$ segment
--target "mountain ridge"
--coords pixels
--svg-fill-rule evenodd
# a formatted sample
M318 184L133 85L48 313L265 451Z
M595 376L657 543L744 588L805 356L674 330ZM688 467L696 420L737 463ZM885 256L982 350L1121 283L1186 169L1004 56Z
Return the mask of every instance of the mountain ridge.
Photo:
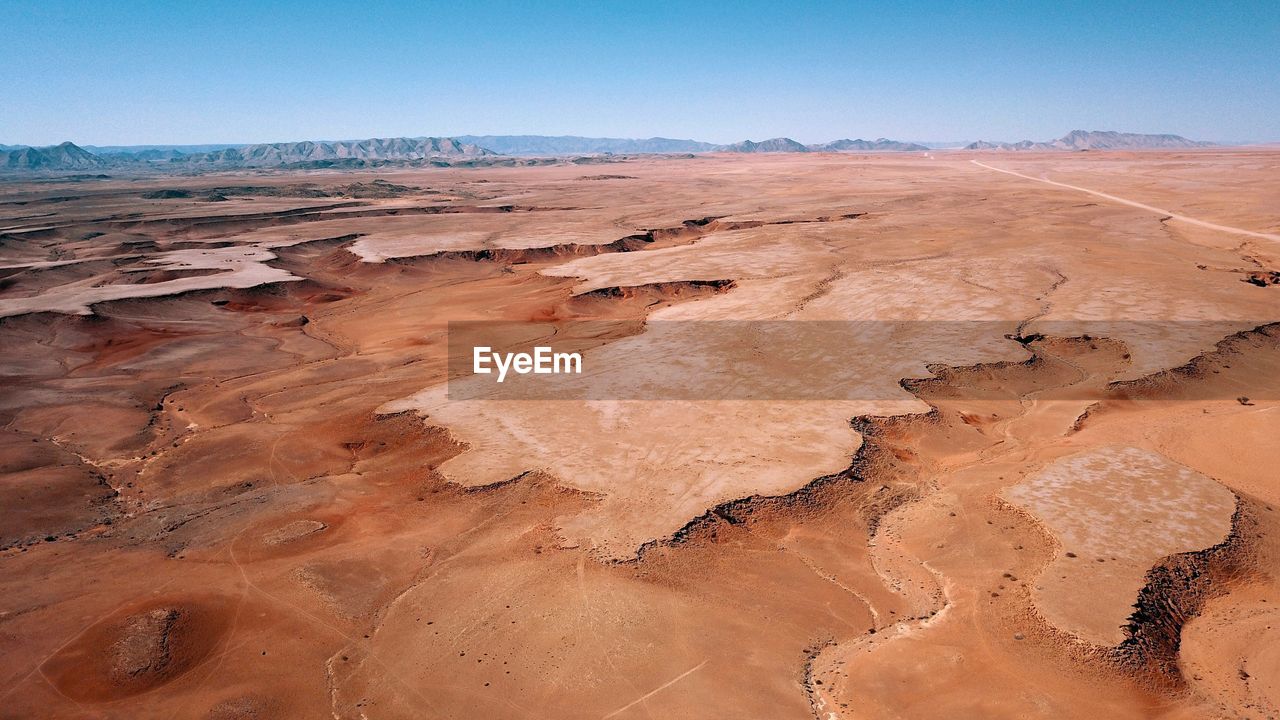
M810 152L810 148L790 138L778 137L757 142L746 140L719 148L724 152L739 153L765 153L788 152Z
M0 168L14 170L91 170L110 166L108 161L83 149L68 140L57 145L39 148L29 147L18 147L8 150L0 151Z
M1111 131L1096 131L1074 130L1059 138L1044 143L1027 140L1011 143L980 140L965 146L964 150L1056 150L1061 151L1108 150L1184 149L1216 146L1216 143L1191 140L1175 134L1148 134Z
M523 135L459 135L456 139L486 148L498 154L511 155L560 155L613 153L618 154L686 153L713 151L721 146L715 144L687 139L655 137L641 139L600 137Z
M154 169L360 167L370 163L487 163L500 156L563 157L620 154L680 154L710 152L749 153L865 152L921 152L931 150L927 145L880 138L875 140L845 139L806 145L785 136L758 141L747 140L726 145L660 137L641 139L525 135L497 136L466 135L454 137L402 137L339 141L309 141L231 145L172 145L80 147L69 141L46 147L0 144L0 171L31 172L143 167ZM1059 138L1043 142L1025 140L1012 143L980 140L963 146L963 150L1051 151L1188 149L1219 146L1213 142L1196 141L1177 135L1074 130ZM184 152L182 148L199 149L203 152ZM489 147L477 141L488 141L498 147Z
M248 167L267 167L321 161L344 160L420 160L436 158L473 158L497 154L489 150L451 138L425 137L421 138L377 138L355 141L309 141L255 144L236 148L230 148L178 158L171 161L198 164L230 165Z
M826 143L809 145L810 150L814 152L912 152L929 151L929 147L921 144L880 138L872 141L860 139L852 140L846 138Z

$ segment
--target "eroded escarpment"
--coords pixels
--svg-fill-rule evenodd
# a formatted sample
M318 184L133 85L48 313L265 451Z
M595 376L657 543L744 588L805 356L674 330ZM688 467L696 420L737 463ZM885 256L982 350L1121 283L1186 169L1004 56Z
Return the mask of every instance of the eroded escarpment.
M1280 285L1280 271L1268 270L1248 271L1242 281L1263 288Z
M890 416L857 416L849 422L863 439L849 466L840 472L816 478L791 492L774 496L753 496L722 503L693 519L668 538L651 540L639 549L638 558L658 546L680 544L724 522L730 525L749 524L753 517L796 510L801 513L833 504L853 483L880 482L881 498L864 508L863 519L874 534L881 517L919 493L947 454L970 454L991 443L990 429L1023 413L1021 399L1036 392L1060 387L1079 377L1077 368L1046 349L1064 347L1072 349L1090 344L1092 340L1039 337L1024 343L1032 352L1026 360L985 363L970 367L928 366L934 377L902 379L900 385L931 408L925 412ZM981 413L959 407L966 404L981 409Z
M289 448L306 444L275 435L279 429L252 398L259 391L254 380L288 376L296 369L328 381L363 377L367 369L350 334L327 317L344 318L354 304L387 302L434 284L453 282L460 273L441 274L431 259L387 264L361 263L345 249L357 234L299 243L281 250L269 264L301 279L246 287L193 290L151 299L125 299L96 303L93 315L29 314L0 319L6 382L13 389L0 404L5 459L0 468L10 481L0 488L13 511L0 526L0 546L24 548L43 542L72 541L83 533L111 535L113 524L141 514L164 517L159 526L169 535L177 517L203 514L227 499L283 480ZM610 318L607 329L564 333L563 341L579 349L643 330L642 317L656 308L722 293L734 287L730 281L677 282L574 297L569 280L543 277L530 268L521 285L532 295L518 317ZM400 355L402 393L424 381L412 364L441 351L445 327L439 324L392 331L399 345L379 350ZM276 450L260 471L245 467L202 482L205 453L224 458L223 443L242 436L252 456L262 445L253 432L266 433ZM467 280L499 286L511 280L498 266L479 263ZM207 385L226 384L228 397L196 402L180 398ZM332 473L350 464L345 449L318 467ZM70 368L86 382L69 394L62 377ZM359 433L375 403L354 412L353 433ZM389 442L382 433L365 428L379 443ZM315 466L291 480L319 475ZM224 353L225 343L235 343L237 353ZM245 398L231 388L247 387ZM209 444L209 434L226 436ZM344 440L362 448L364 440ZM419 433L405 434L410 443Z
M479 206L445 205L346 209L365 203L353 202L258 213L154 218L94 219L5 235L9 242L31 244L34 249L58 243L65 234L79 232L89 243L84 251L49 261L37 261L8 268L0 282L0 316L46 311L88 314L94 304L135 297L155 297L228 287L248 288L298 280L310 274L304 262L317 260L314 248L334 250L325 261L331 269L351 269L355 262L366 261L351 244L365 233L350 233L328 238L240 244L216 239L227 235L316 221L348 221L368 218L425 215L562 211L574 209L510 205ZM393 264L460 261L520 265L661 248L690 243L708 234L778 225L833 222L856 219L866 213L849 213L798 219L728 221L715 216L687 220L676 226L646 230L605 243L562 243L521 248L486 248L420 253L381 260ZM105 255L99 237L122 236L116 255Z
M586 315L598 308L604 309L620 300L657 303L677 299L690 299L714 295L730 291L736 287L736 282L732 280L688 280L680 281L649 283L631 286L614 286L596 289L576 294L566 305L575 312Z
M1137 673L1147 682L1179 691L1187 688L1187 679L1183 674L1179 654L1184 626L1203 611L1208 601L1256 579L1275 566L1277 559L1265 551L1266 545L1260 541L1263 535L1276 532L1275 523L1269 516L1273 512L1265 504L1251 498L1240 497L1232 519L1231 533L1222 542L1206 549L1172 555L1159 562L1149 571L1125 631L1127 638L1111 651L1111 659L1118 664Z
M425 258L440 260L486 261L510 265L543 262L664 248L689 243L712 233L750 229L768 226L834 222L862 217L866 213L848 213L807 219L751 220L726 220L722 217L711 216L686 220L679 225L648 230L623 237L608 243L564 243L528 248L486 248L471 250L450 250L410 256L415 261ZM403 261L400 257L387 262Z
M37 229L12 228L6 231L0 238L13 241L44 240L58 237L59 231L68 228L92 228L98 231L145 231L193 239L215 237L234 232L323 221L380 217L452 214L499 214L574 209L516 205L465 205L455 204L367 207L370 203L363 201L345 201L266 212L196 215L161 218L114 216L87 219L70 224L45 225Z
M1212 349L1196 356L1183 365L1156 372L1141 378L1111 383L1101 400L1102 406L1096 410L1122 408L1124 400L1219 398L1224 387L1231 384L1231 375L1244 375L1249 382L1241 388L1252 387L1273 399L1279 397L1280 383L1270 371L1280 366L1277 351L1280 347L1280 322L1271 322L1234 333L1217 342Z
M919 415L854 419L865 441L848 469L781 496L745 498L717 505L668 538L647 543L628 564L643 568L652 558L666 558L691 546L735 544L751 534L787 538L804 532L798 528L844 517L835 527L864 528L873 545L902 554L910 543L893 546L894 536L912 526L895 526L887 537L877 531L886 516L908 509L926 507L949 488L948 475L981 472L983 463L1018 474L1017 465L1002 461L999 446L1027 439L1016 426L1029 424L1038 436L1042 411L1033 399L1040 391L1086 382L1090 364L1098 376L1071 412L1061 411L1052 436L1039 436L1039 441L1049 445L1079 433L1073 422L1081 408L1100 405L1090 399L1109 392L1105 367L1124 368L1125 346L1094 338L1039 338L1026 342L1034 356L1025 362L963 368L931 367L939 377L904 382L931 405L931 411ZM1257 538L1274 533L1268 525L1271 510L1263 503L1222 490L1229 498L1241 497L1230 518L1226 540L1156 561L1129 602L1136 607L1119 644L1091 641L1046 621L1027 585L1015 575L1043 573L1044 565L1005 573L988 601L1000 623L1024 623L1019 632L1004 636L1003 662L1015 663L1019 644L1050 648L1061 668L1084 686L1098 686L1107 666L1123 671L1112 679L1187 699L1178 654L1182 628L1213 598L1219 598L1263 576L1276 559L1263 556ZM804 676L813 706L838 713L850 704L844 692L866 700L857 685L849 686L847 664L869 652L879 673L887 673L896 661L893 646L935 632L944 643L947 621L939 619L958 597L967 597L964 579L936 573L937 601L910 615L890 615L882 606L871 635L826 638L819 663L804 661ZM1188 384L1232 380L1230 363L1217 372L1178 373L1176 382L1164 375L1118 386L1149 388L1147 399L1203 394ZM1274 358L1274 347L1234 339L1230 351L1237 373L1247 377ZM891 572L878 578L906 599L911 589ZM1189 364L1202 369L1223 351L1221 346ZM1087 504L1075 508L1081 523L1094 522ZM1080 562L1100 565L1117 559L1109 557L1079 557ZM929 568L931 562L907 554L905 560ZM1046 457L1069 452L1071 440ZM1064 546L1057 553L1067 552L1073 563L1079 554ZM985 527L1007 522L995 514ZM954 524L957 511L937 521ZM968 537L976 551L986 540ZM884 561L875 565L880 571L893 566ZM964 600L960 612L969 613L969 600ZM1145 503L1139 496L1120 502ZM1087 440L1105 446L1105 437Z

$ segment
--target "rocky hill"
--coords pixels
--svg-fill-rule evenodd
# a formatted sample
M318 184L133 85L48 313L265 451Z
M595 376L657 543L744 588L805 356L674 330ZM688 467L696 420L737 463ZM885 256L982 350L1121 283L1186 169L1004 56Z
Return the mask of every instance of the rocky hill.
M719 148L725 152L748 153L809 152L809 147L789 138L775 138L756 142L746 140Z
M876 140L850 139L842 139L825 143L805 145L786 137L754 142L749 140L716 148L725 152L752 153L847 152L926 151L927 147L922 145L880 138Z
M58 145L40 148L22 147L0 151L0 169L17 170L92 170L107 167L110 163L70 142L65 142Z
M911 152L926 151L930 148L920 144L890 140L885 138L880 138L873 141L858 139L842 139L826 143L809 145L808 150L816 152Z
M1108 131L1086 131L1076 130L1056 140L1052 144L1063 149L1075 150L1090 149L1181 149L1213 146L1214 143L1191 140L1174 134L1143 134Z

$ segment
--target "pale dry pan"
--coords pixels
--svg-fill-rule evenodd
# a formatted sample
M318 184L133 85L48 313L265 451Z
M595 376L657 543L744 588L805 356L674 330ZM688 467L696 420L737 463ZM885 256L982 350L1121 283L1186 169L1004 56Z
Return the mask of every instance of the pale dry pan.
M1003 493L1006 498L1037 516L1060 546L1056 557L1036 580L1035 595L1038 608L1053 625L1101 645L1117 645L1125 638L1122 630L1145 580L1146 571L1165 556L1204 549L1224 541L1230 532L1236 497L1214 480L1149 451L1131 447L1106 447L1060 459Z

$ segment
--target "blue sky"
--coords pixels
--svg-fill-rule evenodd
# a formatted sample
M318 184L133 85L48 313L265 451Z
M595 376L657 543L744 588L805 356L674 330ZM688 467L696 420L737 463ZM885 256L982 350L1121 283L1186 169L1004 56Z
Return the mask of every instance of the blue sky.
M59 2L55 0L0 0L0 143L47 144L69 139L82 144L207 143L465 134L566 134L633 137L666 136L722 142L787 135L807 143L851 136L927 140L1050 139L1075 128L1177 133L1198 139L1280 141L1280 2L1012 2L1008 3L600 2L343 3L247 2Z

